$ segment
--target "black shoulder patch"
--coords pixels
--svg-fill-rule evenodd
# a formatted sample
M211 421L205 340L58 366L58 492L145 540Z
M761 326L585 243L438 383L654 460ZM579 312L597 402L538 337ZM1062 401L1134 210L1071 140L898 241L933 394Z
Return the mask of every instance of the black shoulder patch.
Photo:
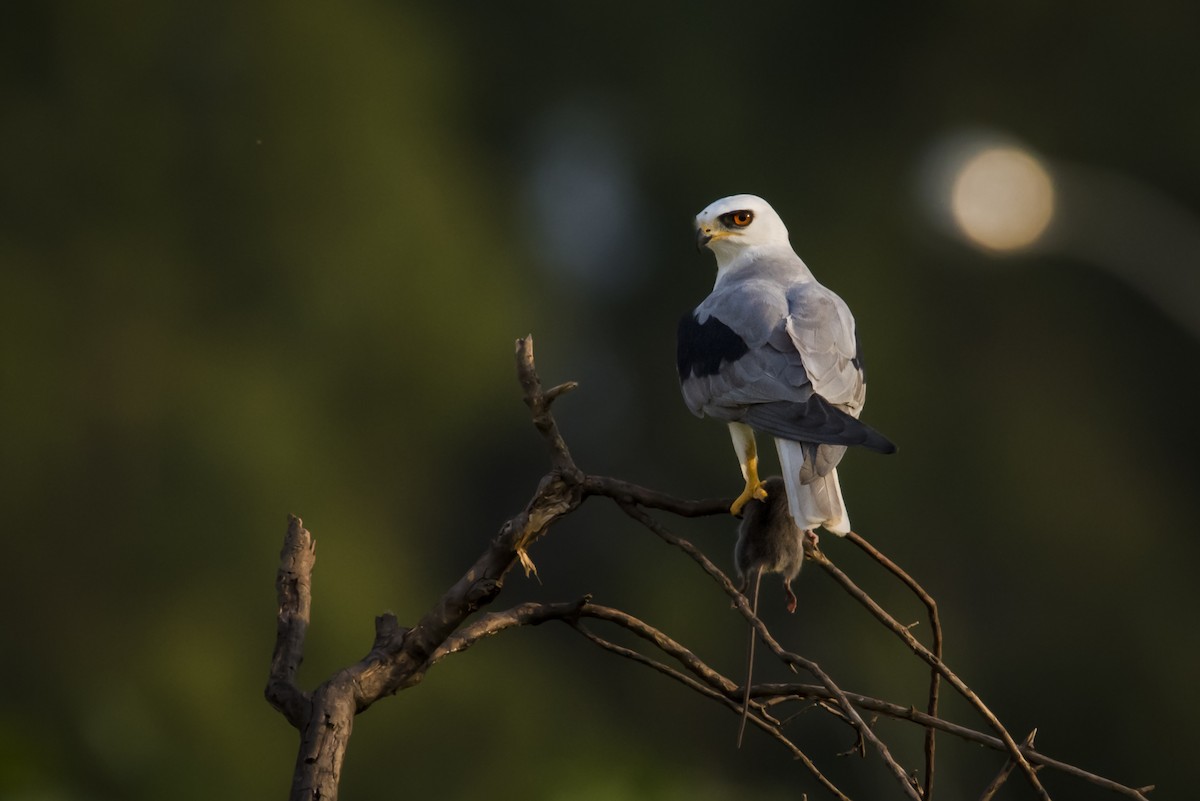
M694 312L687 312L679 322L677 340L677 365L680 381L686 380L690 375L701 377L717 373L722 363L735 361L750 350L744 340L729 327L712 315L703 325L697 321Z

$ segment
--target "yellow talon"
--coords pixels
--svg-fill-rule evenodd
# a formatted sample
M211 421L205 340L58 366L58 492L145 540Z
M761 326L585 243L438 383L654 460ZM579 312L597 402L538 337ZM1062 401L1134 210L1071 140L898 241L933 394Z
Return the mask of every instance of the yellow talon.
M764 484L760 482L755 485L747 484L744 490L731 505L730 510L731 514L739 517L744 507L751 499L764 500L768 497Z
M746 465L746 485L742 492L731 505L730 513L735 516L740 516L745 505L752 499L765 500L768 496L764 483L759 480L757 473L757 459L752 457Z

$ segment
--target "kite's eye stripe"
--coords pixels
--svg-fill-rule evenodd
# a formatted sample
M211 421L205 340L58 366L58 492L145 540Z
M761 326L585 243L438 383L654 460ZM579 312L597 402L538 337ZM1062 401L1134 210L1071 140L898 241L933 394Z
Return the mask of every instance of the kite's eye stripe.
M743 228L750 224L754 216L752 212L748 210L740 210L725 215L729 223L736 227Z

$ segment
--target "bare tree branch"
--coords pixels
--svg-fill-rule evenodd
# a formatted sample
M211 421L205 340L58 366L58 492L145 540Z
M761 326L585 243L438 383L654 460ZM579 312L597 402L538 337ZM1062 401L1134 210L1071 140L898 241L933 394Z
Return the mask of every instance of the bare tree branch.
M927 728L934 728L968 742L976 743L1007 754L1007 746L1000 738L920 712L914 708L847 691L847 696L854 704L862 709L879 713L898 720L905 720ZM1040 753L1030 748L1021 747L1022 754L1031 762L1077 778L1107 790L1141 801L1149 801L1145 795L1154 789L1154 784L1138 788L1127 786ZM816 698L828 699L832 697L825 687L807 684L761 684L752 688L752 696L769 698L777 704L790 700L801 701Z
M700 683L680 672L630 649L617 645L595 635L577 623L573 627L587 639L605 650L647 666L674 679L707 697L724 705L736 713L740 714L741 708L739 702ZM839 801L851 801L848 797L830 780L820 770L808 755L791 740L785 736L780 728L757 718L749 718L791 752L795 758L801 761L818 782L823 786Z
M1017 744L998 719L968 686L939 659L915 639L907 627L901 625L843 573L814 545L808 549L809 555L816 561L853 597L866 607L873 615L898 636L919 656L942 675L964 698L970 702L1002 739L1010 755L1043 801L1049 801L1050 797L1037 777L1035 771L1022 754Z
M584 475L576 466L550 410L554 401L577 386L569 381L544 391L535 369L531 338L517 340L517 373L533 423L549 447L551 467L522 511L506 521L476 561L410 629L388 613L377 618L374 643L365 657L333 675L309 694L295 684L310 618L315 542L298 517L290 517L276 581L279 603L275 646L265 694L268 700L301 734L290 797L295 801L334 801L355 716L383 697L414 686L441 660L509 629L555 620L565 623L600 649L644 665L740 715L739 685L713 669L693 651L655 627L623 611L592 603L589 597L558 603L528 603L471 617L498 598L510 570L518 563L533 571L527 551L559 520L593 496L610 498L635 521L690 557L725 592L759 637L783 663L814 675L819 684L760 684L749 688L756 709L748 719L794 755L833 798L848 800L784 731L800 713L780 721L771 711L788 702L824 711L852 726L861 745L871 744L910 799L930 800L935 770L933 732L940 731L1005 752L1042 798L1048 798L1032 765L1046 766L1141 801L1152 787L1133 789L1039 754L1029 745L1018 746L998 720L942 660L942 634L935 601L912 578L856 533L847 537L898 578L927 606L933 631L933 651L929 650L813 546L808 554L931 668L928 711L844 691L813 661L783 648L728 578L706 555L645 512L651 508L684 517L726 514L730 499L684 500L614 478ZM892 756L887 745L863 719L864 711L904 720L926 729L925 778L923 791ZM999 736L987 735L937 717L939 681L943 678L968 700ZM599 636L582 623L586 619L618 626L679 664L678 668ZM1007 771L992 782L999 788Z
M760 638L775 654L786 662L806 670L830 690L848 720L864 740L871 743L879 752L890 771L902 785L909 797L919 801L920 795L904 768L894 759L886 745L875 734L849 702L831 678L813 661L795 654L786 653L775 640L760 619L755 616L744 596L733 587L732 583L708 558L689 543L675 536L663 526L637 507L621 504L625 511L663 539L681 549L690 556L733 597L738 610L757 631Z
M584 480L584 491L587 496L595 495L608 497L618 502L621 506L633 505L665 511L686 518L727 514L734 497L696 501L683 500L614 478L588 475Z
M491 613L478 619L447 641L446 652L460 652L476 642L506 629L520 625L538 625L549 620L560 620L570 625L596 645L661 673L735 712L740 712L740 695L736 683L711 668L688 649L648 624L623 612L592 604L586 598L574 602L551 604L526 603L502 612ZM858 709L909 722L1005 753L1007 747L1001 739L918 711L914 708L851 692L844 692L845 697ZM583 618L601 619L631 631L686 666L699 680L637 652L599 637L580 624ZM1033 765L1047 767L1128 797L1148 801L1144 794L1152 789L1127 787L1041 753L1031 747L1031 737L1021 745L1021 751ZM835 694L820 684L758 684L751 688L752 697L774 705L789 702L835 701ZM782 732L783 724L751 717L752 722L802 759L800 750ZM1016 765L1009 758L1009 770Z
M511 628L528 625L538 625L547 620L576 620L590 599L586 596L577 601L553 604L530 602L502 611L481 615L446 639L434 653L425 667L426 670L449 655L463 652L482 639L493 636Z
M550 447L552 468L557 471L578 472L565 442L550 411L553 403L557 398L579 386L574 382L565 382L544 393L534 363L532 335L517 340L518 378L524 391L524 401L531 411L534 424Z
M573 603L545 604L528 602L506 610L483 615L448 639L430 661L435 662L452 653L460 653L481 640L507 629L523 625L537 625L548 620L560 620L567 623L590 642L610 652L643 665L665 675L708 698L724 705L735 712L740 712L740 704L735 700L737 685L708 666L692 652L657 629L626 613L607 607L591 604L586 598ZM579 621L583 618L592 618L612 623L637 635L681 663L698 679L631 649L618 645L593 633ZM755 723L776 739L801 760L817 779L839 799L848 799L816 766L806 754L784 735L776 725L755 718Z
M305 724L309 697L295 685L295 676L303 658L304 643L310 619L311 601L311 580L315 557L315 543L299 517L290 516L276 582L279 609L277 617L277 634L266 693L267 700L295 727L300 728Z
M940 662L943 656L943 635L936 602L928 592L906 572L873 546L864 537L852 531L847 534L846 539L853 543L901 580L921 601L926 607L929 617L932 633L932 654ZM925 801L932 801L934 785L936 748L935 727L926 728L925 741L925 776L923 794ZM941 675L936 668L931 667L929 691L926 712L933 717L937 717Z
M994 797L996 793L1005 782L1010 774L1015 764L1010 757L1005 763L997 774L988 784L981 795L979 801L991 801ZM1033 729L1022 742L1021 747L1024 750L1032 747L1036 734L1036 729Z

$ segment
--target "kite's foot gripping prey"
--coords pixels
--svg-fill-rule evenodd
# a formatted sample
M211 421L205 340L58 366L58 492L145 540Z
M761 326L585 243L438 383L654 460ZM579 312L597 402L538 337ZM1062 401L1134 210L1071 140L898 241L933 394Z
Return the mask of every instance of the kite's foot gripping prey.
M730 507L730 514L740 517L744 506L752 499L766 500L767 494L764 484L759 478L757 452L753 430L747 425L737 422L730 422L728 426L745 483L745 488Z
M747 480L745 488L735 501L731 504L730 513L735 516L740 516L745 505L752 499L765 500L768 496L764 483L758 480L757 475L753 475Z

